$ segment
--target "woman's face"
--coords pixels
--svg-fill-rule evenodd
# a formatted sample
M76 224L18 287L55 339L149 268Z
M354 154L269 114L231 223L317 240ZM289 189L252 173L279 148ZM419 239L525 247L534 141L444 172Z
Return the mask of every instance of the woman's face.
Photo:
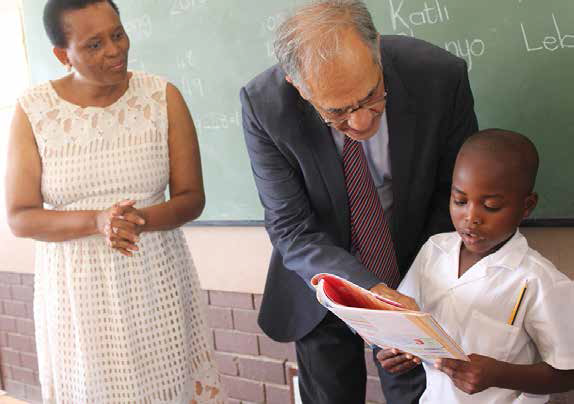
M129 39L122 25L119 16L107 1L92 4L85 8L66 12L62 16L61 23L67 38L68 47L63 50L69 62L73 67L84 79L99 85L110 85L117 84L126 79L128 55L130 44Z

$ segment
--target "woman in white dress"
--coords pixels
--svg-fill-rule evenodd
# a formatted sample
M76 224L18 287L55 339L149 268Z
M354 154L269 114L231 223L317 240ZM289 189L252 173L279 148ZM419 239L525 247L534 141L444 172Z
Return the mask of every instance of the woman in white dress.
M44 403L223 403L224 399L209 342L197 275L179 226L197 217L203 209L204 199L198 143L192 120L182 96L174 86L156 76L127 70L129 40L122 26L116 5L110 0L48 0L43 21L59 62L74 69L68 76L31 88L20 98L16 108L10 138L7 173L7 203L9 224L16 236L37 239L34 310L40 378ZM165 202L165 191L168 183L171 197Z

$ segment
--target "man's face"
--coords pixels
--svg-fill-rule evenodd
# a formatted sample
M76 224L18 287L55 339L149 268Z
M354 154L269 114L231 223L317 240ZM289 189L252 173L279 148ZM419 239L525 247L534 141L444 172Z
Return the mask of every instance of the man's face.
M381 66L374 59L370 50L353 30L349 30L341 34L341 53L317 72L310 75L306 81L309 92L308 101L312 103L325 122L354 140L364 140L373 136L379 130L382 114L386 106L385 91Z

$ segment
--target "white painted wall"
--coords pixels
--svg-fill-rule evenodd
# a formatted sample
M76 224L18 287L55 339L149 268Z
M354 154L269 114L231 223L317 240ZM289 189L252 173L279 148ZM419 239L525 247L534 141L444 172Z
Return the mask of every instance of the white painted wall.
M250 293L262 293L267 271L267 264L272 250L265 229L258 227L185 227L184 231L197 267L202 289ZM528 239L531 245L552 261L559 269L574 279L574 228L527 228L522 230ZM0 271L27 273L33 273L33 241L13 238L4 222L3 222L0 226Z

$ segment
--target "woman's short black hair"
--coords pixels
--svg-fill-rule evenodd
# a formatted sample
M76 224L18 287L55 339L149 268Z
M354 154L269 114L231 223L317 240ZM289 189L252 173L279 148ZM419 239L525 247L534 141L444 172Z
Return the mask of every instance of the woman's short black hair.
M52 44L56 47L63 48L67 48L67 40L61 21L61 17L64 12L71 10L75 10L82 9L92 4L107 1L119 16L119 9L113 0L48 0L44 8L43 21L45 30Z

